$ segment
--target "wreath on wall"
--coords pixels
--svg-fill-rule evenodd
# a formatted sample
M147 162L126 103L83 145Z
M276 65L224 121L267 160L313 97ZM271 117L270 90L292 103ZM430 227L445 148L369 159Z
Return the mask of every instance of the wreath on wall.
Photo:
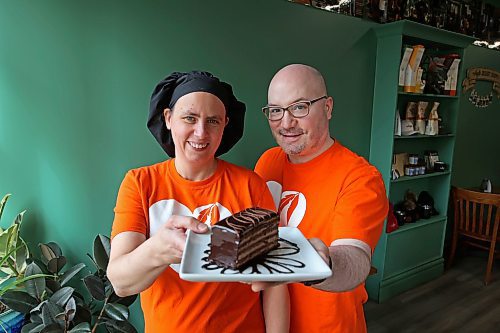
M463 81L462 85L463 89L463 93L466 94L470 90L469 96L469 100L475 107L480 108L485 108L489 106L493 101L495 96L500 99L500 72L491 69L485 68L469 68L467 71L467 77ZM483 94L478 93L476 89L476 85L477 81L485 81L491 83L491 88L489 93Z

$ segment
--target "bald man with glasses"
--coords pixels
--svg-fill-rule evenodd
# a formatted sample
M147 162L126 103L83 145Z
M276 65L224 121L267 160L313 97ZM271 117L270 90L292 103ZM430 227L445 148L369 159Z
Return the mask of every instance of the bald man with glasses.
M372 254L380 236L388 209L388 203L383 181L379 172L363 158L346 148L331 136L329 126L334 104L333 98L328 95L323 76L315 68L300 64L291 64L279 70L271 80L268 91L268 103L262 110L267 119L274 138L279 146L267 150L256 164L255 171L265 179L279 209L281 226L298 227L333 270L333 274L329 279L289 284L291 309L290 316L290 332L367 332L362 303L368 301L364 283L370 271ZM256 282L251 285L254 291L265 289L277 283Z

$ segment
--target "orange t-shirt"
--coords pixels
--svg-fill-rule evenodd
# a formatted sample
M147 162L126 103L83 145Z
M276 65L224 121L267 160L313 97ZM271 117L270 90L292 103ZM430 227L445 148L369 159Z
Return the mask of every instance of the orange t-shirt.
M272 148L265 152L256 164L255 171L266 180L276 203L279 203L280 224L294 227L298 227L306 238L321 238L327 245L348 244L360 247L372 253L380 237L384 220L387 214L388 204L384 185L380 173L364 159L347 149L336 141L328 150L307 163L291 164L282 149L278 147ZM343 332L367 332L362 306L368 297L363 284L352 291L339 293L325 292L296 283L289 285L291 308L291 325L290 332Z
M118 194L112 231L112 238L120 232L129 231L138 232L150 237L172 215L192 216L204 222L212 224L239 211L254 206L275 210L273 200L264 181L254 172L220 160L215 174L203 181L189 181L182 178L176 171L173 158L161 163L129 171L123 180ZM183 281L172 267L168 267L149 288L141 293L141 303L145 320L145 332L153 333L164 332L215 332L265 332L262 308L258 293L252 292L249 285L238 283L204 283Z

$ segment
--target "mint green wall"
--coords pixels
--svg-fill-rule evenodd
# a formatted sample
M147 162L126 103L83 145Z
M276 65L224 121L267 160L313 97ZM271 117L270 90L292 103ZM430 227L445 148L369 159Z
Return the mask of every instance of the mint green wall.
M97 233L109 234L117 189L126 170L162 160L165 156L145 127L150 93L155 84L171 71L208 70L233 84L237 96L247 103L245 138L223 158L252 168L260 153L274 144L266 122L260 112L260 107L266 103L267 84L276 70L289 63L300 62L311 64L323 72L335 103L332 129L335 137L355 151L367 157L369 146L375 48L375 38L369 30L373 23L278 0L234 1L126 1L0 0L0 193L14 193L5 213L4 225L21 209L28 209L22 232L33 249L39 241L57 241L71 260L86 260L85 253L91 250L91 241ZM136 306L133 316L135 323L141 323L140 314Z
M493 103L486 108L476 108L468 100L470 90L460 97L460 109L457 126L457 134L453 164L452 184L461 187L470 187L479 186L483 178L489 178L494 186L500 186L500 150L499 146L500 140L500 98L494 97ZM480 67L489 68L500 72L500 52L470 45L465 51L465 57L464 68ZM479 94L487 94L492 90L491 82L478 81L476 88Z

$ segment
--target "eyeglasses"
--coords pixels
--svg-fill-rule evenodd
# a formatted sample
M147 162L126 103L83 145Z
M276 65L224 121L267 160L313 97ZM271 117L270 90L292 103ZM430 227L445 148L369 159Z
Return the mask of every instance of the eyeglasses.
M309 113L310 106L314 103L320 100L327 98L326 94L325 96L320 97L310 101L306 100L293 103L286 107L268 106L263 107L262 110L265 115L268 119L272 121L276 121L280 120L284 117L285 111L288 111L293 117L298 118L302 118L308 115Z

